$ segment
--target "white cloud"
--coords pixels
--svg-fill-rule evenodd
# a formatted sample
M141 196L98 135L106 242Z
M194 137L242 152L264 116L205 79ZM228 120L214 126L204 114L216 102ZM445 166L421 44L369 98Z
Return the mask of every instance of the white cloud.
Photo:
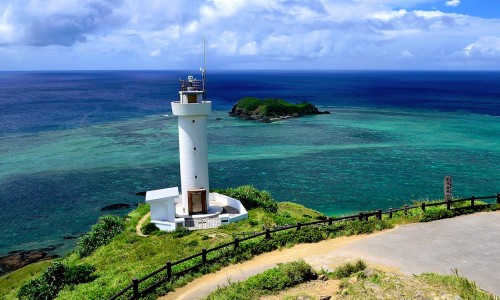
M391 21L391 20L403 17L409 12L405 11L407 10L401 9L397 11L392 10L390 11L382 11L376 12L368 16L368 18L371 18L380 20L385 21Z
M376 68L383 68L393 60L399 63L420 60L430 68L439 68L441 63L459 50L461 58L465 53L471 59L496 53L495 43L484 37L495 37L500 30L500 20L482 18L430 9L432 2L438 3L444 0L296 0L292 1L274 0L148 0L146 4L138 0L0 0L0 28L0 47L27 47L26 53L36 53L36 49L44 48L47 55L53 51L53 57L57 58L60 52L48 49L55 45L62 45L69 48L74 55L104 58L110 63L125 55L158 61L163 60L166 67L169 62L178 62L178 68L197 67L198 62L193 62L192 55L201 55L203 35L207 39L209 62L220 68L231 68L241 62L253 61L255 65L287 67L282 61L294 62L296 67L345 68L348 61L358 69L364 65ZM130 68L141 68L139 59L129 59ZM446 3L459 3L461 1L453 0Z
M466 56L471 57L477 56L487 58L500 57L500 37L494 36L483 36L474 42L466 46L463 50L463 52Z
M413 56L413 54L409 51L407 50L403 50L401 53L401 57L406 58L412 58Z
M460 5L461 3L461 1L459 0L448 0L450 1L446 1L445 4L447 6L455 7Z
M11 20L12 13L11 11L12 9L10 5L5 8L6 9L0 10L0 45L5 44L13 43L16 38L15 33L14 27L11 23L10 18Z
M150 52L149 56L150 54L150 57L157 57L161 55L161 50L159 49L157 49L155 50L151 52Z
M254 41L252 41L242 46L238 51L240 55L249 56L258 55L260 51L258 46L256 42Z

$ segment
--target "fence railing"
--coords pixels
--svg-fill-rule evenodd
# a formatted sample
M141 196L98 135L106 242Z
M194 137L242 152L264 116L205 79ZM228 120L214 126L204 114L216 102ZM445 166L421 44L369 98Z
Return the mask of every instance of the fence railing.
M329 217L325 219L306 223L298 223L294 225L280 226L263 228L263 232L257 232L247 236L245 235L241 238L235 237L233 241L208 249L203 249L198 253L174 262L167 261L165 265L145 276L140 278L134 278L131 283L122 290L110 298L110 300L119 299L132 289L132 296L127 299L138 299L142 296L152 292L162 284L169 281L175 276L181 276L195 270L197 270L207 264L207 254L224 248L237 250L242 242L263 236L267 239L271 239L271 234L282 231L292 229L299 230L303 227L309 226L326 225L331 225L335 222L339 222L353 220L366 221L371 217L376 217L376 219L381 220L383 215L387 215L391 219L395 213L403 210L405 215L411 210L416 209L420 209L425 212L427 207L445 205L449 211L454 203L470 201L470 205L460 208L468 208L478 206L475 202L477 200L496 199L496 203L500 205L500 193L493 196L486 196L478 197L472 196L468 198L447 201L427 203L423 203L411 206L405 205L404 207L396 209L391 208L385 212L380 209L375 211L361 212L357 214L335 218ZM140 291L139 284L165 271L165 277ZM183 270L179 270L174 274L173 267L188 261L192 260L201 257L201 262Z

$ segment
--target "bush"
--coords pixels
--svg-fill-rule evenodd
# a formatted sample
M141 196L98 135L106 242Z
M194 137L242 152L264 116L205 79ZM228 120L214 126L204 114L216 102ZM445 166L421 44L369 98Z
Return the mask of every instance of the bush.
M142 226L141 230L143 234L148 235L154 232L159 231L159 228L153 223L149 222Z
M123 231L125 227L123 221L120 217L111 215L106 215L101 217L95 225L93 225L90 231L80 238L77 244L76 251L80 258L88 256L94 252L98 247L108 244L112 239L114 237Z
M186 236L192 233L191 231L186 228L181 226L182 227L176 227L175 231L170 232L170 233L174 238L178 238Z
M17 295L18 299L35 300L41 299L45 300L54 299L60 291L67 285L71 285L89 282L97 278L91 274L96 270L93 266L88 264L74 265L68 265L60 261L55 261L38 277L25 283L21 287Z
M428 222L452 217L456 214L452 210L448 210L445 208L435 208L433 209L427 209L424 214L424 215L421 220L421 222Z
M348 277L352 276L351 275L363 270L366 269L366 264L363 260L358 260L354 263L347 263L340 266L332 273L332 276L336 279L340 279Z
M240 201L244 205L247 210L259 207L262 207L266 211L272 213L276 213L278 210L278 205L272 198L270 194L266 191L260 191L254 187L249 185L245 185L235 188L230 188L223 190L214 190L214 192L220 193L236 199Z

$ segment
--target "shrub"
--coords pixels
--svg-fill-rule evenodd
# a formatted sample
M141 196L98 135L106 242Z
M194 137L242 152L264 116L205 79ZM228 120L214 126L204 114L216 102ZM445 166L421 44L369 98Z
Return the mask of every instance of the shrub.
M95 267L89 264L73 265L68 265L60 261L55 261L38 277L25 283L21 287L17 295L18 299L29 300L41 299L45 300L54 299L63 287L63 286L89 282L97 278L91 274L95 271Z
M446 218L450 218L454 216L454 211L450 210L448 210L445 208L436 208L434 209L429 209L425 211L424 215L421 220L421 222L428 222L432 221Z
M93 225L90 231L80 238L77 244L76 251L80 258L88 256L94 252L98 247L108 244L112 239L114 237L123 231L125 227L123 221L120 217L111 215L106 215L101 217L95 225Z
M348 277L352 276L351 275L363 270L366 269L366 264L363 260L358 260L354 263L346 263L338 267L332 274L332 276L336 279L340 279Z
M186 236L192 233L191 231L186 228L181 226L182 227L177 227L175 231L170 232L170 233L173 237L178 238Z
M214 190L215 192L223 194L236 199L240 201L244 205L247 210L259 207L262 207L266 211L272 213L276 213L278 210L278 205L272 198L270 194L266 191L260 191L254 187L249 185L245 185L235 188L230 188L223 190Z
M148 235L154 232L159 231L159 228L153 223L149 222L142 226L141 230L143 234Z

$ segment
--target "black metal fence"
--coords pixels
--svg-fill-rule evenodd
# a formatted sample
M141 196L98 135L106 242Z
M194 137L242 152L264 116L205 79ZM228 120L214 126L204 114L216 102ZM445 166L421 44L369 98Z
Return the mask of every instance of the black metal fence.
M325 219L306 223L298 223L294 225L284 226L280 226L272 228L264 228L263 232L259 232L240 238L236 237L233 241L208 249L202 249L202 252L190 256L174 262L167 261L164 266L141 278L136 278L132 279L132 283L109 299L111 300L118 299L123 296L132 289L132 295L127 299L138 299L142 296L147 295L164 283L169 281L175 276L180 276L199 269L207 264L207 254L222 249L237 249L241 242L263 236L267 239L270 239L272 233L278 232L291 229L299 230L303 227L309 226L326 225L331 225L335 222L339 222L352 220L367 221L371 216L381 221L383 214L392 219L393 213L404 211L404 214L408 214L409 210L416 209L420 209L425 212L427 207L442 205L446 205L448 210L452 209L452 204L461 202L470 201L470 205L461 208L473 208L478 205L474 202L477 200L496 199L496 203L500 205L500 195L478 197L472 196L468 198L439 202L427 203L411 206L406 205L402 208L394 209L390 208L388 211L376 210L378 211L363 212L353 215L336 218L329 217ZM188 268L179 271L173 274L173 267L201 256L201 262ZM160 280L154 283L141 291L139 289L139 284L165 271L165 276Z

